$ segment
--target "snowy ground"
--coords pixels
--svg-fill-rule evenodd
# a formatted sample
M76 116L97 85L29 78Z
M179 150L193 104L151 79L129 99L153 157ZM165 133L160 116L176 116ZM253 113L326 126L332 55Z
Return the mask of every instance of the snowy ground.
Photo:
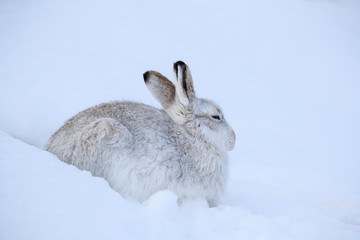
M360 29L360 3L353 1L298 0L290 1L281 0L181 2L155 1L125 3L113 0L101 1L19 1L1 0L0 5L0 239L276 239L324 239L349 240L360 239ZM230 153L230 177L227 191L219 208L209 209L203 201L191 202L179 209L176 204L176 198L171 192L160 192L143 204L125 201L101 179L63 163L42 148L50 136L66 120L79 111L101 102L126 99L159 106L147 90L142 79L142 73L153 68L172 78L172 62L184 60L191 68L198 96L211 98L221 105L238 138L235 150Z

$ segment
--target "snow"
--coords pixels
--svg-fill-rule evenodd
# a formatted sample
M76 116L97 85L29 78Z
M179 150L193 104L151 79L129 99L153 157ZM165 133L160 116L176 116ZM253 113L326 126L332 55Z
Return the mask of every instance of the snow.
M335 239L348 240L360 239L360 67L360 4L356 1L295 0L253 1L184 1L180 3L165 1L135 1L126 3L112 0L100 1L18 1L2 0L0 4L0 239L263 239ZM126 201L109 187L106 181L62 162L42 148L49 138L69 117L86 108L102 102L114 100L132 100L159 107L146 88L141 74L152 68L172 78L172 62L184 60L191 68L197 95L217 101L237 134L236 148L230 154L230 176L227 190L218 208L208 208L205 201L188 202L182 207L177 207L175 195L168 191L159 192L142 204Z
M254 212L242 201L222 205L218 208L209 209L205 201L188 202L180 208L177 206L175 194L165 190L156 194L143 204L129 202L123 199L115 192L109 188L105 180L91 176L89 172L81 171L72 166L64 164L51 154L1 133L0 138L0 168L1 178L0 225L2 230L0 234L0 239L80 239L84 238L91 239L168 239L170 235L172 239L229 239L355 239L359 234L359 210L356 206L356 202L346 202L340 203L332 202L317 204L308 197L302 197L286 188L278 190L269 183L260 184L255 181L249 182L238 180L241 187L249 185L252 190L241 193L249 199L257 200L258 212ZM287 194L298 195L297 198L291 199ZM336 213L335 209L341 213Z

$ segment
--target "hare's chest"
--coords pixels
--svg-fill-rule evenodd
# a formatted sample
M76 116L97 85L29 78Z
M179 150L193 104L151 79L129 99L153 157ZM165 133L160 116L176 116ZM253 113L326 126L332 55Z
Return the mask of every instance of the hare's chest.
M179 183L184 192L186 192L191 195L210 195L222 192L227 180L228 176L228 162L226 156L222 158L218 156L207 155L206 157L200 158L189 159L186 163L182 164L182 174Z

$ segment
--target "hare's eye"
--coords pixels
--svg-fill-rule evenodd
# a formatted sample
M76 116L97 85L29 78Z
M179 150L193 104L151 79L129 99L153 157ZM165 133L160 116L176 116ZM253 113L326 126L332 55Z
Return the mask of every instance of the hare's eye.
M217 115L212 115L214 116L210 116L214 119L220 120L220 117Z

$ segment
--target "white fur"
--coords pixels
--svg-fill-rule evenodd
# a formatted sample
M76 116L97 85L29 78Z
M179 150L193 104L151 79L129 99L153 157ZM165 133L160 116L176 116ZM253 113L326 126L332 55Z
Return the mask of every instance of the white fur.
M189 68L181 61L174 64L175 85L161 74L153 71L145 72L144 79L146 84L152 94L162 105L164 109L160 110L146 105L132 102L113 102L96 106L79 113L65 123L52 137L45 148L56 155L63 161L89 171L96 176L104 177L109 183L111 187L117 191L124 197L142 202L158 191L166 189L170 190L177 194L179 204L187 199L193 199L206 198L210 206L217 206L224 190L228 174L228 161L226 152L234 149L235 139L235 134L224 118L220 108L215 104L208 100L196 98L191 75Z

